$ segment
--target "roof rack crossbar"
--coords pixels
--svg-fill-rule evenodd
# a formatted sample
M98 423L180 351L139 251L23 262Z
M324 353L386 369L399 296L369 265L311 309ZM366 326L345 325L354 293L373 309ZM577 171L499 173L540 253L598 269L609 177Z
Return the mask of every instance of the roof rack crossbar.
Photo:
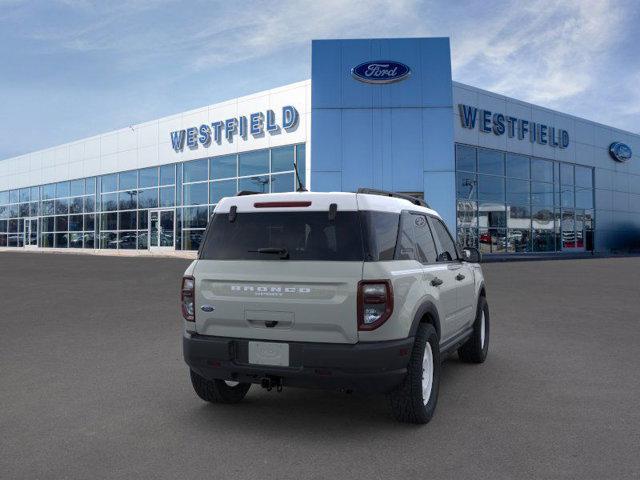
M359 188L356 193L361 194L365 194L378 195L396 198L407 200L416 205L423 206L423 207L430 208L428 204L424 200L405 194L382 190L367 188Z

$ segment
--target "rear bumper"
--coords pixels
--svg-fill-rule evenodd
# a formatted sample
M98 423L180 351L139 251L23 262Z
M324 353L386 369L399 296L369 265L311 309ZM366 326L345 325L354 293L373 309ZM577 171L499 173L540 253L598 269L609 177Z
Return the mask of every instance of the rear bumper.
M404 378L414 341L413 337L400 340L351 344L337 344L294 342L289 342L289 367L254 365L248 363L248 339L207 336L185 332L183 336L183 349L184 359L191 369L200 375L208 379L234 380L246 383L260 383L264 377L275 377L285 386L349 390L372 393L388 392L398 385Z

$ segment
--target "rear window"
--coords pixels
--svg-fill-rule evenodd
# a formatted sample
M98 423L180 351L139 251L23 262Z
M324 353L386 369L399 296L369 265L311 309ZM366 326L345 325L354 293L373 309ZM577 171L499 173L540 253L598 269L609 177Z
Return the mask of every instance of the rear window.
M362 234L358 211L338 211L334 220L329 220L329 212L294 212L262 212L238 213L234 221L230 223L228 214L215 214L209 225L199 258L206 260L281 260L286 257L290 260L331 261L364 261Z

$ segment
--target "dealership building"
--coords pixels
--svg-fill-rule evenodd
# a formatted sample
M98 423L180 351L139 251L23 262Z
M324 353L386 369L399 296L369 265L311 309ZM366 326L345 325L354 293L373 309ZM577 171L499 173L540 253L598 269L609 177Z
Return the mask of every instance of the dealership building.
M9 159L0 160L0 247L40 249L196 250L218 199L241 191L274 192L295 191L297 184L295 164L301 180L311 191L354 191L362 187L409 193L422 197L441 214L461 243L478 246L484 254L558 254L589 252L607 253L640 249L640 162L632 155L640 151L639 135L452 81L450 49L448 38L415 38L407 39L322 40L312 41L311 79L189 111Z

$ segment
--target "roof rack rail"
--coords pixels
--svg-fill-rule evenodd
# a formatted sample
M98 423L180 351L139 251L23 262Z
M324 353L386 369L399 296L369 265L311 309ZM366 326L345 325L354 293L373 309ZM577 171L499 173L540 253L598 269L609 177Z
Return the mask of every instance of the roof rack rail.
M245 190L244 190L237 193L236 196L243 196L260 194L260 192Z
M409 195L382 190L367 188L359 188L356 193L361 194L367 194L384 196L403 199L407 200L416 205L422 206L428 208L430 208L428 204L423 200Z

